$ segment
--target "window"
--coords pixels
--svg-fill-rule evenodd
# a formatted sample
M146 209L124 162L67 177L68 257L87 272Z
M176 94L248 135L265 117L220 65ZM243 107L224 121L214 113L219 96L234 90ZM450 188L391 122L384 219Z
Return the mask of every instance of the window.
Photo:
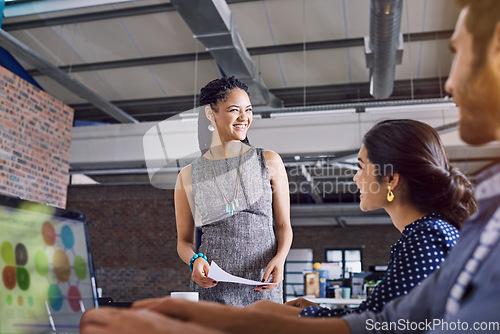
M291 248L285 263L285 280L284 285L285 301L296 299L297 297L305 294L304 287L304 270L312 270L313 262L313 250L309 248Z
M326 252L326 261L336 265L340 267L340 270L338 272L339 277L330 277L330 279L334 279L349 278L349 273L358 273L362 271L361 250L359 249L327 249Z

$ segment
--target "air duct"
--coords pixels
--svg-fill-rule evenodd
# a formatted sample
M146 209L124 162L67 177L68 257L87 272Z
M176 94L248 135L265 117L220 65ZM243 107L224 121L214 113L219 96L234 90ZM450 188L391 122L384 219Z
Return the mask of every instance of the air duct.
M370 29L369 36L365 36L365 54L368 68L370 69L370 94L377 99L384 99L389 97L393 91L396 64L400 64L402 59L403 45L403 38L400 29L402 13L402 0L371 0L370 5Z
M252 99L252 104L258 106L267 106L279 108L283 106L282 102L269 91L258 74L256 67L241 39L234 24L231 12L227 3L223 0L172 0L171 3L177 7L178 12L193 32L194 36L202 43L215 59L222 72L227 75L234 75L247 84L249 88Z

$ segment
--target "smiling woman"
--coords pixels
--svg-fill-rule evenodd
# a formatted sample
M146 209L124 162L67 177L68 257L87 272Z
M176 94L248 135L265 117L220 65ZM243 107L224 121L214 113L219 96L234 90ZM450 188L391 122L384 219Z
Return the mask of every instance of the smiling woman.
M242 141L246 144L249 144L246 134L253 120L252 105L246 84L234 77L224 78L213 80L201 89L200 98L200 106L205 106L204 111L199 113L198 122L198 138L200 149L204 155L210 147L219 147L222 141L229 142L236 140ZM214 136L215 129L217 131Z
M175 207L178 238L178 254L192 271L191 290L200 292L200 299L240 306L246 306L258 300L267 299L282 303L282 284L252 287L214 281L208 277L210 267L208 261L214 261L230 274L253 280L280 283L283 279L284 264L292 239L289 211L289 196L287 175L281 157L276 153L251 146L246 135L253 119L252 108L246 84L233 77L225 77L211 81L202 89L200 96L200 111L198 125L198 141L202 156L179 172L175 192ZM202 235L200 247L196 249L193 237L195 226L201 225Z

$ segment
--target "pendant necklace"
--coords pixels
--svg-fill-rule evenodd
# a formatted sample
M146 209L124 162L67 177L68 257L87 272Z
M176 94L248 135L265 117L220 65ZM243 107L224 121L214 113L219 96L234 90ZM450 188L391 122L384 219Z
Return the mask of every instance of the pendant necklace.
M243 142L241 145L239 164L238 168L234 194L233 201L230 202L223 192L222 188L219 183L215 170L213 162L214 158L210 147L209 150L212 159L210 160L215 180L220 192L222 195L226 203L226 207L225 212L230 215L234 215L235 209L239 206L237 200L240 181L241 175L242 157L243 149Z

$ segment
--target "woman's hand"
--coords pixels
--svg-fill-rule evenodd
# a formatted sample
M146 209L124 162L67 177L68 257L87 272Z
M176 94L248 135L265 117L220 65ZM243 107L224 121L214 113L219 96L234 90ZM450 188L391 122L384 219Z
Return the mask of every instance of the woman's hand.
M273 289L277 287L279 283L283 282L284 268L284 261L277 257L274 257L268 264L265 271L263 276L262 281L268 283L277 283L277 284L257 286L254 290L257 291L268 291Z
M301 309L305 309L306 307L313 306L319 307L319 305L310 301L302 297L285 303L283 304L286 305L293 306Z
M210 266L207 261L200 257L198 257L193 264L193 268L192 277L193 281L199 285L204 288L211 288L217 285L218 282L208 277L208 273L210 268Z

